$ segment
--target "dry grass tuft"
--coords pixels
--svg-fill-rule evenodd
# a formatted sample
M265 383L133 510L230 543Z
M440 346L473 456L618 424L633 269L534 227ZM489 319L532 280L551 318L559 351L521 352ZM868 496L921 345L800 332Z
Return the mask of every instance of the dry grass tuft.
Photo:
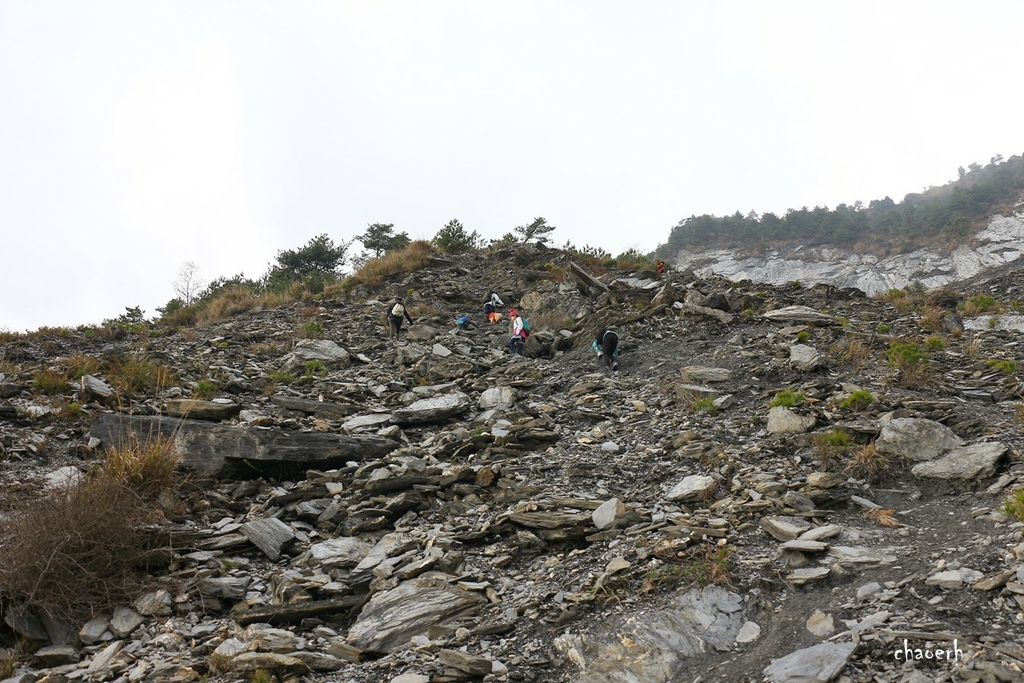
M153 393L169 386L175 381L175 375L168 367L147 359L125 358L118 358L108 363L104 369L107 378L111 385L120 393L140 392L145 393Z
M876 450L874 444L869 444L856 449L844 469L844 473L848 476L874 483L879 482L890 471L892 463L890 459Z
M156 500L172 488L177 461L169 441L162 441L146 447L134 447L109 453L105 461L81 484L62 490L49 491L25 505L16 507L0 521L0 591L12 610L44 612L80 621L134 599L143 579L139 569L153 549L147 541L146 527L162 520Z
M881 508L873 508L865 512L865 517L874 522L884 527L895 528L901 526L901 524L896 517L893 509Z
M429 241L422 240L411 242L404 250L391 252L382 257L369 260L355 273L342 282L342 289L349 291L359 285L370 287L378 286L388 279L398 275L402 275L414 272L424 267L429 263L435 252L434 248Z

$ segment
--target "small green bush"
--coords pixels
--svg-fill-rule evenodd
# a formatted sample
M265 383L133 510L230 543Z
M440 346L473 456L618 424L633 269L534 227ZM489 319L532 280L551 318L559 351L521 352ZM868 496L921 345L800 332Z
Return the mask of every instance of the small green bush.
M32 384L33 388L47 395L54 395L63 393L69 389L68 381L64 373L48 368L44 368L33 373L33 379Z
M1017 368L1017 363L1013 360L1005 360L991 359L986 362L987 367L997 370L1007 375L1011 375L1015 373Z
M862 389L857 389L839 403L840 407L846 409L851 409L857 411L862 410L872 403L875 399L874 395L869 391Z
M1000 510L1006 516L1017 521L1024 522L1024 489L1018 489L1011 492L1009 496L1004 502Z
M322 339L324 336L324 329L320 323L311 320L304 323L300 330L300 336L309 339Z
M309 379L322 374L326 371L324 364L318 360L308 360L304 365L304 376Z
M803 404L806 399L806 394L800 391L784 390L777 393L773 399L769 403L769 407L794 407Z
M891 327L886 324L881 324L876 327L876 331L880 334L886 334L891 331Z
M809 340L811 335L807 330L803 330L798 333L796 337L797 341L801 342L805 342Z
M279 384L289 385L297 381L294 375L284 370L273 370L268 374L268 378L273 382Z
M980 293L970 297L965 305L964 310L966 314L971 316L989 312L997 311L1001 308L995 298L990 295L984 293Z
M892 342L887 351L889 366L899 369L901 382L905 386L914 386L920 384L926 379L929 368L929 357L915 342Z
M695 399L691 405L691 409L695 412L703 412L711 415L715 415L718 413L718 409L713 398L709 397Z
M939 352L945 350L945 342L943 338L939 336L930 336L925 341L925 347L928 351Z
M198 399L208 400L216 394L219 388L215 382L208 380L202 380L198 382L194 391L194 397Z

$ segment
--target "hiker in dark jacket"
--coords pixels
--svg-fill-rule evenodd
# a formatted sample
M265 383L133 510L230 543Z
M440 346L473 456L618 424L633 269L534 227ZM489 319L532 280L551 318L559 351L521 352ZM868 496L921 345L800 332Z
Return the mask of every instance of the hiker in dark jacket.
M396 340L400 338L400 334L403 322L403 316L411 325L413 321L404 305L404 299L398 298L388 305L386 311L387 320L391 339Z
M611 330L604 328L598 330L592 345L593 348L609 370L618 370L619 340L617 333Z
M504 302L500 298L497 293L492 291L488 299L484 305L484 314L489 324L493 325L501 320L501 315L496 309L504 306Z

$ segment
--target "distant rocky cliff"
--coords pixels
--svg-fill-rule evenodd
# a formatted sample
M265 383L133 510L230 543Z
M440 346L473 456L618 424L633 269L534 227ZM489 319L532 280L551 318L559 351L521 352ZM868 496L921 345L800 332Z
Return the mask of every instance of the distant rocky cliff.
M680 268L689 268L701 276L718 274L735 281L747 280L775 284L781 284L797 280L805 284L829 283L842 287L856 287L871 295L918 282L927 288L936 287L973 277L986 268L1005 264L1024 256L1024 213L1018 212L1013 217L994 216L988 227L975 236L975 246L961 245L949 253L925 249L883 258L870 254L857 254L832 247L772 249L757 257L742 256L728 250L716 250L695 252L681 251L673 262Z

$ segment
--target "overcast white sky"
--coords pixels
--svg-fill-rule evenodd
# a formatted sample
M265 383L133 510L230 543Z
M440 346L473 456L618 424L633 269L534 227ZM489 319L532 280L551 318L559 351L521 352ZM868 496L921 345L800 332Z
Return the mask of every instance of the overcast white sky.
M556 227L554 242L596 245L616 254L630 247L653 250L685 216L838 205L914 192L955 179L957 167L1024 152L1020 83L1024 54L1024 4L1016 0L803 2L643 0L321 2L0 0L0 330L101 322L139 304L149 316L175 295L171 285L184 261L197 262L205 279L232 274L262 275L278 250L300 247L320 232L345 241L375 222L391 223L414 238L430 238L451 218L493 239L541 215Z

